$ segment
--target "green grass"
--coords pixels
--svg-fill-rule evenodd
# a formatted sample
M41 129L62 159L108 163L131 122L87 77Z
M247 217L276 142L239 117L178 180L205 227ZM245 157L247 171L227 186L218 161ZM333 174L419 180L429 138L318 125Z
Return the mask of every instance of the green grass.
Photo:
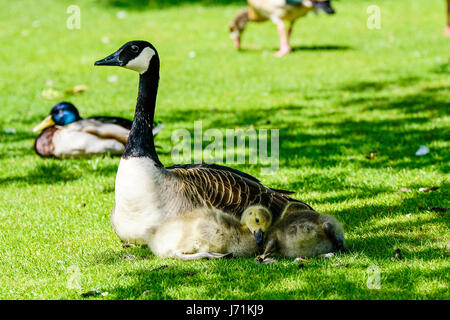
M443 37L445 18L444 0L378 1L382 15L382 29L373 31L366 28L366 9L373 1L335 1L336 16L311 15L297 22L293 38L294 53L282 59L272 57L278 43L276 29L272 24L250 25L245 34L243 52L235 52L227 31L228 22L245 1L177 1L178 6L162 0L159 7L145 5L145 1L131 1L123 8L124 1L80 1L82 22L80 31L66 29L67 8L73 1L28 1L2 1L0 5L0 250L0 299L82 299L80 294L93 288L110 293L98 299L449 299L449 214L430 211L423 207L449 206L449 181L450 39ZM218 261L182 262L154 257L148 249L123 249L108 220L114 201L114 181L119 158L101 157L82 160L53 160L38 158L32 148L34 137L30 129L47 115L50 108L59 99L47 100L39 96L52 80L54 90L63 91L78 84L88 84L89 90L81 94L63 97L77 105L84 116L100 114L133 117L138 81L136 73L116 68L93 68L93 62L114 51L125 42L134 39L147 39L158 48L162 63L156 118L166 125L157 139L163 164L171 165L171 131L178 128L192 129L194 120L203 120L203 128L232 128L249 126L280 129L280 169L273 175L260 175L260 165L233 166L261 178L263 184L297 191L294 197L306 201L320 212L334 215L344 223L349 251L329 259L314 258L300 270L292 259L280 259L273 265L258 264L253 258ZM379 266L381 274L381 290L371 290L367 287L368 267ZM67 286L74 273L79 275L80 288L71 289ZM421 157L414 156L420 145L428 145L430 153ZM403 260L391 260L396 248L403 252ZM427 186L439 186L438 190L426 193L417 190ZM378 149L375 159L365 159L372 149ZM126 9L126 19L118 19L116 13ZM113 74L119 78L114 84L106 80ZM397 192L402 187L413 189L410 193Z

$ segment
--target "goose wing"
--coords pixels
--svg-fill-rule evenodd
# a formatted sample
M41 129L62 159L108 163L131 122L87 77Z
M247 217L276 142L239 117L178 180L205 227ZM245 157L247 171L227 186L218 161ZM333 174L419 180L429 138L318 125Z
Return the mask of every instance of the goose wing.
M215 164L203 163L201 164L186 164L182 165L180 164L165 168L167 169L180 168L184 169L201 168L208 168L212 169L229 171L236 174L260 184L260 180L248 174L233 168ZM272 190L280 193L287 194L292 194L296 192L286 190L270 188Z
M288 191L272 189L261 184L259 180L245 173L228 167L211 164L193 164L191 165L178 165L166 168L183 182L183 191L186 197L196 206L205 206L218 209L231 214L238 216L250 205L254 205L258 204L269 208L275 220L280 216L286 206L290 202L301 202L286 195ZM309 205L305 205L313 210Z

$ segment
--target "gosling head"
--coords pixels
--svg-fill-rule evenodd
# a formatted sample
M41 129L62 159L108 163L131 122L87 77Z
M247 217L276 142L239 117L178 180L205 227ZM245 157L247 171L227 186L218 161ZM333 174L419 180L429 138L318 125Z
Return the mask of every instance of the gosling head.
M241 219L241 223L247 227L251 231L255 237L257 245L262 245L264 238L264 233L270 226L272 222L272 215L270 211L266 208L261 206L251 206L246 209L242 215Z
M281 227L284 246L290 247L291 251L299 255L311 256L333 252L345 251L344 229L342 225L337 219L332 216L320 213L310 210L301 210L292 213L283 219Z
M101 60L96 61L94 65L99 66L118 66L139 72L141 75L145 73L149 70L151 65L157 65L159 69L159 60L157 51L153 45L146 41L130 41L125 44L114 53Z
M68 102L60 102L52 107L49 115L39 124L33 128L33 132L41 131L47 128L55 125L64 126L76 121L80 120L81 118L77 109L72 103Z

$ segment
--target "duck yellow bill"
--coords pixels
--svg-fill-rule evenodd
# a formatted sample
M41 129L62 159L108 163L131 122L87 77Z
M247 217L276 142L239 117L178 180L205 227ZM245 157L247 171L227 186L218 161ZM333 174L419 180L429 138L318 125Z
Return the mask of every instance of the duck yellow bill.
M55 122L53 120L51 115L50 115L46 117L41 123L34 127L32 131L34 132L41 131L45 129L54 125L55 125Z

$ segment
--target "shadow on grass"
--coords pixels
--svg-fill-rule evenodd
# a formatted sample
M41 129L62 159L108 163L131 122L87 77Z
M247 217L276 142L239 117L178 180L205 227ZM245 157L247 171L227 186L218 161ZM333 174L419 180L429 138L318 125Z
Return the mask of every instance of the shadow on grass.
M186 5L216 6L224 6L236 4L240 4L245 7L247 4L245 0L97 0L101 3L110 6L132 10L136 10L157 9L177 6Z
M282 259L277 263L269 265L258 263L250 259L240 259L194 262L161 262L151 268L138 268L121 275L128 280L128 284L107 289L113 299L181 299L188 299L192 296L199 296L205 299L295 299L303 298L344 299L354 298L377 299L413 298L428 298L441 297L445 293L439 288L434 288L427 290L417 290L419 280L431 281L442 276L446 268L434 268L430 270L417 267L411 268L403 261L392 263L392 268L386 270L384 265L380 265L382 273L381 284L383 290L370 290L366 284L366 270L372 264L365 262L350 263L347 268L334 267L335 262L317 258L300 270L292 260Z
M446 112L447 106L442 98L437 97L433 94L423 96L419 94L396 99L392 102L375 100L365 103L359 101L362 105L367 105L366 110L383 109L397 109L406 115L397 119L375 120L362 120L344 119L337 121L318 121L309 118L301 119L301 110L307 107L291 105L273 107L269 109L251 108L234 112L199 110L195 113L179 110L171 121L190 124L199 119L204 119L204 126L221 129L241 127L245 129L252 125L257 129L264 128L280 129L280 168L296 168L300 159L303 165L307 165L315 167L332 167L343 164L351 164L367 168L381 168L390 167L399 169L406 168L423 168L429 166L437 166L439 170L446 173L450 171L450 155L441 142L448 140L448 133L446 129L433 126L425 128L432 119L425 117L417 117L413 113L428 110L432 107L437 116ZM419 157L414 154L420 145L434 146L426 156ZM273 120L271 115L282 112L289 123ZM376 150L375 157L371 159L366 158L372 150ZM311 128L321 129L321 132L314 131L310 134ZM334 111L330 110L330 119ZM204 147L210 142L204 142Z
M313 51L344 51L353 50L353 47L345 45L325 44L321 45L306 45L294 46L290 49L292 49L291 55L292 54L296 52ZM257 47L255 48L243 46L239 51L241 53L258 53L264 50L263 48ZM280 48L272 48L273 53L274 52L276 51Z
M436 186L440 186L437 190L429 192L418 192L419 188L425 186L412 183L406 186L414 191L407 193L400 192L386 187L382 188L372 188L362 189L358 195L358 199L367 199L376 197L381 193L400 194L402 200L396 204L390 205L374 205L358 207L353 207L336 211L332 214L339 216L343 220L348 219L353 220L356 215L360 224L366 228L365 223L372 220L395 215L405 215L409 213L422 213L427 211L431 207L448 207L448 202L447 195L450 189L449 183L445 181L441 183L436 182ZM336 197L323 198L321 202L330 203L346 201L349 197L345 195ZM344 186L340 185L331 188L339 190L344 190L349 189ZM437 218L445 216L443 213L435 213Z
M326 44L322 44L324 45L307 45L293 46L292 48L292 52L303 51L344 51L353 50L353 47L346 45Z
M137 246L128 248L122 248L120 243L117 247L117 250L109 249L89 258L93 264L106 265L113 265L122 263L126 260L132 261L137 260L150 259L154 257L151 253L151 251L146 247Z
M341 87L342 90L353 92L372 91L380 91L386 89L386 88L395 86L400 87L407 87L412 85L418 82L422 78L415 76L400 78L395 80L387 81L364 81L348 84Z
M23 183L31 185L46 184L59 184L67 182L76 180L80 178L80 173L76 173L71 169L65 166L63 162L55 162L48 163L40 163L24 175L18 176L13 176L0 179L0 185L4 185L18 183Z
M436 67L433 71L434 72L440 74L450 74L450 62L446 62L448 63L444 63Z
M37 135L30 132L20 131L18 131L14 133L8 133L0 132L0 144L8 144L25 140L34 139Z

